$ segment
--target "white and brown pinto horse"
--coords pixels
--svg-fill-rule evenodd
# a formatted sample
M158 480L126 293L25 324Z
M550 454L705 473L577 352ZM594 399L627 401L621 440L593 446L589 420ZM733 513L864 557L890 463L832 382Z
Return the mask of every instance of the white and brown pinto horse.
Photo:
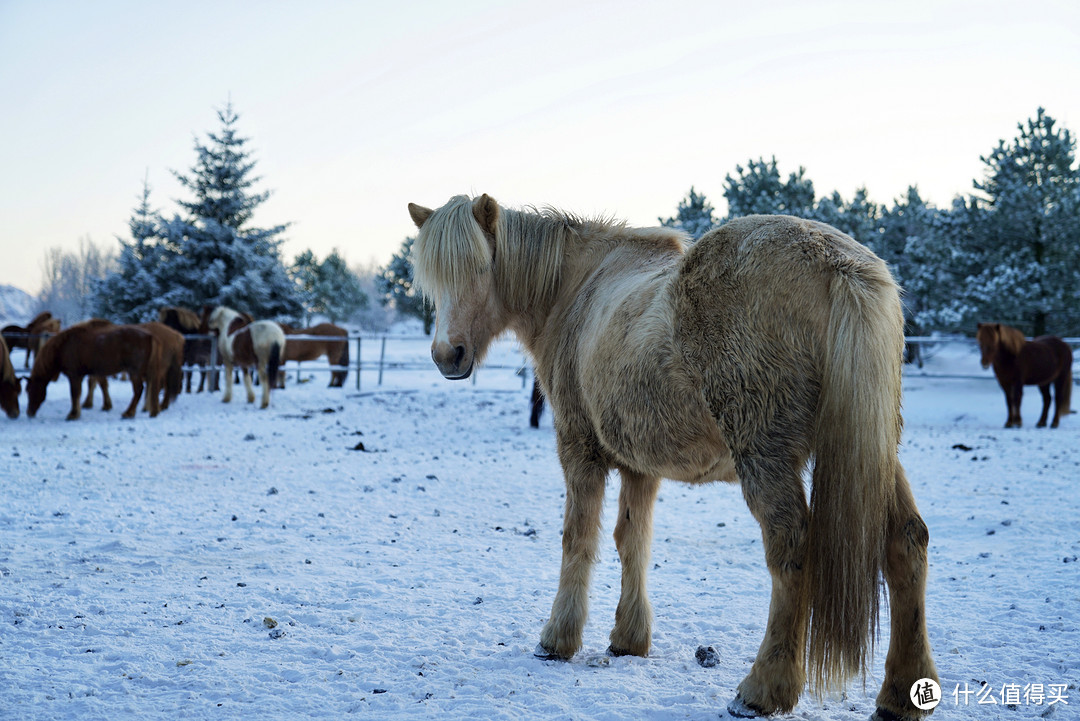
M758 216L731 221L686 249L684 236L666 229L634 229L619 223L583 220L557 211L520 211L503 208L487 195L475 199L458 195L436 211L410 204L410 214L420 230L415 245L415 277L438 311L432 356L445 378L467 378L494 338L511 328L530 354L553 412L566 495L559 587L537 651L544 658L570 659L581 647L587 612L589 575L597 553L603 495L608 471L617 468L622 480L614 538L622 563L622 587L609 652L644 656L650 651L652 614L646 590L654 507L662 477L686 482L737 481L762 530L766 563L772 578L772 597L764 642L728 710L740 716L791 711L808 679L815 693L842 687L850 676L866 672L877 622L881 574L890 586L891 636L875 718L912 720L924 716L908 696L913 683L937 677L924 622L928 534L898 459L903 322L897 287L883 262L861 245L828 225L788 217ZM808 504L801 472L812 461L812 494Z
M240 313L225 306L219 306L210 313L207 322L209 331L219 337L218 349L225 367L225 390L222 401L228 403L232 398L233 376L234 365L242 370L248 403L254 403L255 396L249 371L256 367L262 387L261 409L269 406L271 387L276 384L278 371L284 359L286 345L285 334L276 322L261 320L246 324Z

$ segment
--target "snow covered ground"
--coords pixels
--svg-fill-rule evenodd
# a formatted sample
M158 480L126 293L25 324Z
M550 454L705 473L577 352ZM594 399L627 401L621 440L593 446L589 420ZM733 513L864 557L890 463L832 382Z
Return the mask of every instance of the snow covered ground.
M762 638L770 590L757 527L734 486L692 488L665 481L658 504L650 586L656 617L652 656L610 659L603 655L617 602L619 565L610 534L618 488L612 480L584 650L569 663L540 661L532 655L557 585L563 486L549 416L539 431L527 427L528 388L510 371L482 370L476 384L443 382L433 370L388 372L381 387L367 371L362 391L325 388L326 376L274 393L267 412L217 394L186 395L156 419L120 420L131 387L115 382L113 412L86 411L79 422L67 422L66 380L53 385L37 419L0 420L0 719L293 719L297 718L698 719L721 719ZM1005 401L993 380L918 375L906 378L903 459L931 534L928 625L945 698L933 718L1080 719L1080 417L1073 414L1058 430L1036 429L1038 390L1028 389L1022 430L1004 430ZM886 618L872 677L851 683L845 698L803 699L789 719L866 719L880 682L889 625ZM934 356L927 373L978 375L977 355L959 345ZM695 662L697 646L714 646L723 661L709 670ZM503 342L494 362L512 366L521 360L511 343ZM408 351L423 359L426 346Z

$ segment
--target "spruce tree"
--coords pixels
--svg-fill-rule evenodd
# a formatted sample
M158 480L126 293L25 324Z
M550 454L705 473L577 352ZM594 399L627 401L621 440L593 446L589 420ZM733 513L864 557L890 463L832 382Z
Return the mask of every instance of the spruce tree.
M658 218L662 226L675 228L686 233L694 242L715 226L714 209L703 194L698 194L692 185L687 196L678 204L676 215L667 219Z
M781 180L775 157L768 161L761 159L749 161L746 168L736 165L736 176L729 174L725 177L724 196L728 204L728 219L755 214L779 214L803 217L813 217L815 195L812 181L805 176L805 169L800 167L797 172L790 173L786 181Z
M347 319L368 306L368 299L356 274L349 270L343 258L335 249L320 263L311 251L307 250L297 256L290 268L290 273L298 287L306 315L319 314L327 316L333 324Z
M376 284L381 296L380 300L383 305L391 304L402 314L414 316L422 320L425 334L430 334L434 320L434 310L415 286L413 276L412 249L415 238L407 236L398 253L394 254L388 264L380 270L376 278Z
M969 279L967 294L986 318L1017 324L1029 334L1040 335L1050 332L1062 335L1080 328L1077 308L1080 302L1080 175L1076 162L1076 143L1069 130L1058 126L1055 120L1039 107L1036 117L1018 125L1019 135L1008 144L1002 139L990 154L981 158L985 166L985 178L974 186L982 195L988 208L981 240L982 272Z
M208 143L196 142L197 159L188 176L174 171L176 179L194 195L193 200L177 202L188 214L163 225L165 243L177 250L177 257L167 270L166 285L183 290L179 294L187 300L181 304L192 306L224 304L252 314L257 318L299 317L303 309L296 286L288 275L280 257L281 236L289 225L283 224L264 229L250 226L254 211L269 198L269 191L257 193L251 190L260 179L252 175L255 164L245 146L248 140L239 136L235 127L239 118L230 104L216 114L223 126L218 133L208 133Z

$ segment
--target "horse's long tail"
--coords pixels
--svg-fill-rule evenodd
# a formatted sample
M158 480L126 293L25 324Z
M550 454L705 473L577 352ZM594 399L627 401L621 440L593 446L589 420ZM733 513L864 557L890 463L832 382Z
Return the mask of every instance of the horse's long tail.
M876 630L888 516L895 490L897 451L902 423L900 415L903 320L897 288L884 264L876 259L837 271L831 281L827 346L816 422L811 517L808 536L808 587L810 611L808 673L811 688L818 694L841 686L849 676L866 672Z
M280 342L274 341L270 347L269 357L267 360L267 379L269 388L277 388L277 379L283 353L284 347Z

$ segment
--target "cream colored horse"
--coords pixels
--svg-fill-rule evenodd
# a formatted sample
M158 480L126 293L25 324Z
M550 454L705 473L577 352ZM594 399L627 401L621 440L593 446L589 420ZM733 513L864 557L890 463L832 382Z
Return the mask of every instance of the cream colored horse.
M233 366L241 368L247 396L248 403L253 403L255 399L250 373L252 367L257 368L262 389L261 408L268 408L271 388L277 381L277 373L284 359L286 343L285 335L278 323L263 320L244 325L239 312L224 306L219 306L211 312L207 322L210 332L217 335L219 340L218 348L225 368L225 390L222 400L227 403L232 400Z
M609 651L645 656L650 650L652 614L646 591L654 504L662 477L688 482L738 481L763 534L766 562L773 582L768 624L757 658L728 709L738 716L791 711L808 679L816 692L839 688L850 676L866 672L877 616L882 571L890 589L892 634L875 718L912 720L922 715L909 698L911 687L922 678L937 679L926 632L924 603L928 535L897 457L900 428L902 315L896 286L882 261L852 239L823 224L772 215L740 219L715 230L684 253L684 237L668 229L633 229L617 223L581 220L558 212L506 210L486 195L473 199L458 195L436 211L410 204L410 214L420 230L415 245L415 278L437 307L437 329L431 355L445 378L467 378L495 336L511 328L528 351L554 412L558 449L567 487L560 582L537 654L567 660L581 648L590 574L597 551L605 477L618 468L622 482L614 537L622 563L622 587ZM813 459L813 490L808 504L800 474Z

